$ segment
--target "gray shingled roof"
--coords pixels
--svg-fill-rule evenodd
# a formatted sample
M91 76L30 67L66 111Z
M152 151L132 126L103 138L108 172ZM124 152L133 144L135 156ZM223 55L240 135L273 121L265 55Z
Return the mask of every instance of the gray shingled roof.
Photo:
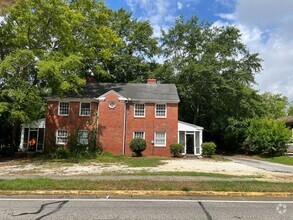
M120 84L114 83L89 83L77 94L72 94L67 96L67 98L97 98L101 96L109 91L113 90L122 96L126 98L130 98L130 99L135 101L139 100L144 101L163 101L178 102L180 101L178 96L177 89L175 84L140 84L128 83L124 84L118 83Z

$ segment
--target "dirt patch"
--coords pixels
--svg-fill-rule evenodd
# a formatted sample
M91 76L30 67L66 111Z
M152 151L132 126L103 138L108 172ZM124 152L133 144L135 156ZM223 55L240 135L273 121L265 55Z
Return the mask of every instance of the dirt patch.
M8 162L0 162L0 176L12 176L37 175L45 177L54 176L67 176L90 175L101 175L104 173L134 173L139 171L154 172L171 172L169 171L178 172L198 172L211 173L228 174L238 176L245 176L249 175L262 176L266 179L278 179L286 181L293 182L293 174L275 173L251 167L247 165L236 163L231 161L227 162L218 162L210 160L198 159L172 159L168 160L164 160L165 164L155 167L129 167L126 165L117 163L113 164L109 163L105 163L87 162L86 164L50 163L49 162L43 163L24 163L12 161Z

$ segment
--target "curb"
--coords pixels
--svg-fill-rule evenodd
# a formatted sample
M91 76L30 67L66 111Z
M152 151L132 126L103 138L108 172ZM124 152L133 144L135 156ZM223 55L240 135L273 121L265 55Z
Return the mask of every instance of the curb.
M121 190L115 190L111 191L103 190L35 190L29 191L19 190L15 191L11 190L0 190L0 195L84 195L103 196L107 195L116 196L217 196L240 197L258 197L289 198L293 198L293 192L239 192L209 191L167 191L145 190L129 190L125 191Z

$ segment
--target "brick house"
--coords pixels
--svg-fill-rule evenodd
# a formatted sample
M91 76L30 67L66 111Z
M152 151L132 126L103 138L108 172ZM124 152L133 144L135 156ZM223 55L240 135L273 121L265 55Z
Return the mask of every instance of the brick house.
M136 137L140 137L146 139L147 147L143 154L145 155L170 156L169 148L170 144L181 142L185 147L185 153L201 155L202 132L203 128L198 126L178 121L178 108L179 98L175 84L157 84L156 79L148 79L147 84L138 84L88 83L79 94L73 94L64 98L52 97L47 97L47 108L45 122L45 138L39 138L45 140L42 146L48 149L54 145L66 145L69 139L69 136L75 134L78 142L87 145L92 137L92 133L93 125L97 130L97 140L102 146L104 151L106 151L117 154L131 154L129 146L131 140ZM30 138L30 131L27 125L23 125L22 139L20 148L25 150L25 144ZM36 150L40 152L41 144L38 137ZM36 132L34 136L39 136Z

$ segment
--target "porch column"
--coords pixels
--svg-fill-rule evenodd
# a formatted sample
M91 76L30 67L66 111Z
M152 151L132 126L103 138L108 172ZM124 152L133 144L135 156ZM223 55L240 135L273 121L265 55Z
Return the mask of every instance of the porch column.
M20 140L19 151L24 151L23 147L24 135L24 128L25 127L21 126L21 136Z
M199 137L200 151L200 155L202 155L202 133L203 133L201 129L199 132Z

